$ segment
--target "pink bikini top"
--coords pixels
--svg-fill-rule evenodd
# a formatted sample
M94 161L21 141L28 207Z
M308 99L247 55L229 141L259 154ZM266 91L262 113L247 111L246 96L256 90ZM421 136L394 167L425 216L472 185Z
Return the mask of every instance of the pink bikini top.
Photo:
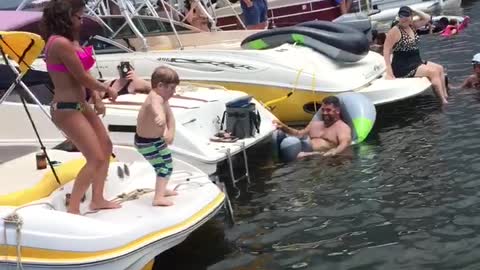
M83 51L76 51L77 55L83 66L84 70L90 70L93 66L95 64L95 60L93 56L93 46L89 46L84 48L83 47ZM46 63L47 70L47 71L64 72L70 72L64 64L52 64ZM46 62L47 56L47 52L49 48L55 39L59 37L60 36L52 36L48 41L46 46L45 49L45 62Z

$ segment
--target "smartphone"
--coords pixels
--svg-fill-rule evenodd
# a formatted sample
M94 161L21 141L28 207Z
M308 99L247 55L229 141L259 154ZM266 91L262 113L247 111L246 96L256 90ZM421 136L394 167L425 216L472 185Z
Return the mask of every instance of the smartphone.
M128 75L127 74L131 69L130 63L128 61L124 62L122 62L124 61L120 62L119 71L120 71L120 75L123 79L124 78Z

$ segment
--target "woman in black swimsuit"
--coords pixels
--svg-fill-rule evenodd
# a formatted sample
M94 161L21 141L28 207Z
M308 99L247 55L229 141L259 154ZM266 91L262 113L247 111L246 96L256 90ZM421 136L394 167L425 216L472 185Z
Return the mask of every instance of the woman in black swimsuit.
M387 73L387 79L417 77L428 77L432 84L435 92L441 100L442 104L446 104L448 95L446 91L444 70L442 66L429 61L422 61L418 47L419 37L415 30L429 23L431 16L419 11L415 11L405 6L400 8L398 15L399 19L399 23L389 30L384 45L384 58L386 63ZM413 13L419 16L420 20L414 22L412 17ZM393 58L390 57L393 52Z

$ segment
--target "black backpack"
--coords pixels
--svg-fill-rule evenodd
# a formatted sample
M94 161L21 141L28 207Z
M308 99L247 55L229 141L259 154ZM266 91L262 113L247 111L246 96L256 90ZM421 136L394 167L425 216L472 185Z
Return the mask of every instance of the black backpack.
M232 135L240 139L247 138L255 136L255 132L260 133L259 127L260 129L261 118L259 113L256 108L255 103L250 102L251 98L250 95L247 99L243 96L241 100L235 100L230 102L226 104L226 109L222 117L220 129L223 130L224 125L226 122L226 131Z

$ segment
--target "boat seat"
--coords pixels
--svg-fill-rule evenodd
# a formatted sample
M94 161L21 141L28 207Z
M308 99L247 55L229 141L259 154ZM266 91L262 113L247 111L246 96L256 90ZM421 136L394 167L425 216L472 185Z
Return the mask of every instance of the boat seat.
M0 165L0 174L7 177L3 177L0 181L1 190L0 191L0 206L20 206L46 197L59 187L51 168L47 165L46 169L36 170L36 153L31 153L26 155L4 163ZM69 182L75 178L79 171L84 165L86 161L80 153L57 150L47 150L50 160L58 163L54 168L59 180L62 185Z

